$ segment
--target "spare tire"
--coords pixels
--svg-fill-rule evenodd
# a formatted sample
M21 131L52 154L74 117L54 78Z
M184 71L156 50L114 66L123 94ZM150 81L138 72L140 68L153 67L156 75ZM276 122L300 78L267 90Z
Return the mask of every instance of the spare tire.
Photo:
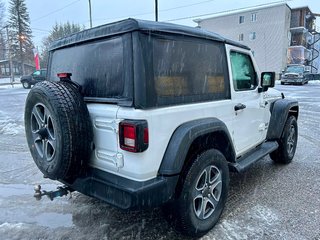
M84 172L92 151L93 134L92 125L87 107L77 87L71 83L65 82L54 82L44 81L35 85L30 91L26 99L25 112L24 116L26 137L31 154L36 164L44 176L54 180L58 179L68 181L72 181Z

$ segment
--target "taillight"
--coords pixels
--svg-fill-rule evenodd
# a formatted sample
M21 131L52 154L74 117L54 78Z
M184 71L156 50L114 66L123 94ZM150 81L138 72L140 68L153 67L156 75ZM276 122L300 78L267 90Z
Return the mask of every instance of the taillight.
M57 75L60 79L69 78L69 80L72 75L72 73L58 73Z
M149 138L147 121L143 120L124 120L119 123L119 132L120 148L127 151L134 152L141 152L145 151L148 147Z

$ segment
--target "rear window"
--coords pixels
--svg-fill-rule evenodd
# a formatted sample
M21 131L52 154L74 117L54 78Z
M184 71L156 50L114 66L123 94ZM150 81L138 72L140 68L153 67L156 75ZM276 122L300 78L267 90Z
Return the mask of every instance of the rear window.
M147 54L149 59L146 61L147 69L153 69L153 73L148 76L152 78L152 85L149 89L154 90L148 96L148 103L152 102L154 106L162 106L182 104L226 99L230 99L230 89L228 77L227 64L225 51L222 43L212 41L208 41L191 38L169 39L161 38L154 36L151 40L148 38L152 47L152 54Z
M130 83L130 69L128 61L130 61L130 56L124 57L125 53L131 53L127 48L130 48L130 37L125 35L123 36L92 43L83 44L76 46L56 50L50 53L50 63L49 80L58 80L57 73L67 72L72 74L71 79L81 85L83 93L86 98L110 98L114 99L131 98Z

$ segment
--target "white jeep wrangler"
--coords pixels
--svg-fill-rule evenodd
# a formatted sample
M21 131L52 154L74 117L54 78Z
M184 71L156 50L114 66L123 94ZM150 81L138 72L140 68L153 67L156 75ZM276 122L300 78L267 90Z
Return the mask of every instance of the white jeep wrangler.
M205 234L216 224L224 208L228 193L229 171L241 172L260 159L269 154L274 161L280 163L290 163L294 156L298 137L297 122L299 109L297 101L288 100L276 91L269 88L274 86L274 72L260 73L249 48L210 32L201 29L169 24L130 19L86 30L57 41L51 46L47 80L34 86L27 97L25 111L25 127L28 144L35 163L47 178L58 180L71 189L96 198L123 209L144 208L162 205L173 226L184 234L198 236Z

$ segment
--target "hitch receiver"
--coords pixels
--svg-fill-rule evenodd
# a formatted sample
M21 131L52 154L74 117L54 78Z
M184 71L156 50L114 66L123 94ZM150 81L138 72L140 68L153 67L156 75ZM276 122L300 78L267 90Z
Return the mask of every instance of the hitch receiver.
M34 188L34 192L35 190L34 196L36 199L37 200L41 200L42 198L42 196L47 196L51 201L56 198L59 197L65 196L74 191L74 190L66 186L61 186L57 187L57 190L53 191L48 191L42 190L41 192L41 185L35 185Z

